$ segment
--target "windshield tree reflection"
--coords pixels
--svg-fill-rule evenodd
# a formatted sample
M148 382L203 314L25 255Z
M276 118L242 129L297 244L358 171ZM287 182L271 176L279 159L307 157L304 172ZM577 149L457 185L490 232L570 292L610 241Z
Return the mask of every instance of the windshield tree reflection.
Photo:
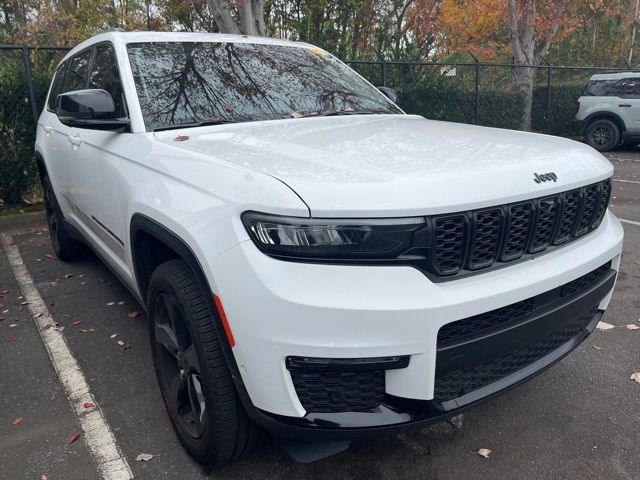
M362 111L370 113L402 113L376 89L364 81L351 69L322 50L292 46L240 43L155 42L128 44L128 51L138 95L147 128L151 130L178 125L222 121L253 121L296 117L330 111Z

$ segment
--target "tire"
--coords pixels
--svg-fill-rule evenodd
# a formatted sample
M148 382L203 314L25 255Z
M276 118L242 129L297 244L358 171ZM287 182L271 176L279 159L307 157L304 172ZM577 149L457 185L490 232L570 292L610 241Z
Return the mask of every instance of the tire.
M592 122L586 129L585 138L587 144L588 144L597 150L603 152L609 151L616 147L620 142L620 129L616 123L607 119L600 119Z
M158 266L151 276L148 297L148 311L151 346L156 373L167 411L179 440L185 449L196 461L207 466L219 467L251 451L257 444L260 437L258 428L248 417L239 399L222 350L221 341L204 293L191 269L181 260L172 260Z
M49 231L53 248L56 255L61 261L70 261L81 257L86 251L86 247L80 242L72 238L69 234L64 222L64 218L54 193L48 175L43 177L42 184L44 197L45 209Z

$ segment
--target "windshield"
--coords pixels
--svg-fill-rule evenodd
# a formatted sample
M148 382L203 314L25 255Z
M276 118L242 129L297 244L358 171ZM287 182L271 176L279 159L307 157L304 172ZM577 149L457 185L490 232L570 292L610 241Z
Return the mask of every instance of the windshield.
M373 113L402 113L387 98L348 67L321 49L263 44L236 43L154 42L128 44L128 52L136 87L147 129L152 130L164 127L222 121L240 122L289 118L339 111Z

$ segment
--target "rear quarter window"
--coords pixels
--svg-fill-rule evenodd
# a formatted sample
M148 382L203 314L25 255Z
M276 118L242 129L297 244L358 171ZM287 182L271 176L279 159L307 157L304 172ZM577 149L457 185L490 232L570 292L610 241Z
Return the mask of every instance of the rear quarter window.
M588 82L586 87L583 93L584 96L619 96L619 80L592 80Z

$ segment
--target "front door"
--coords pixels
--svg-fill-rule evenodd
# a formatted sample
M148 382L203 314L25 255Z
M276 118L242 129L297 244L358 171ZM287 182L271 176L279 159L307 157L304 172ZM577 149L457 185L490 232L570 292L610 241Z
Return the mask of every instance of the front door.
M75 186L74 197L81 212L85 226L94 240L117 265L126 270L124 243L126 232L122 221L119 192L121 156L132 137L132 133L113 131L107 131L84 128L74 128L70 133L70 141L74 147ZM116 106L116 117L127 118L127 112L115 54L111 44L101 44L96 47L89 74L86 89L103 89L112 95Z

